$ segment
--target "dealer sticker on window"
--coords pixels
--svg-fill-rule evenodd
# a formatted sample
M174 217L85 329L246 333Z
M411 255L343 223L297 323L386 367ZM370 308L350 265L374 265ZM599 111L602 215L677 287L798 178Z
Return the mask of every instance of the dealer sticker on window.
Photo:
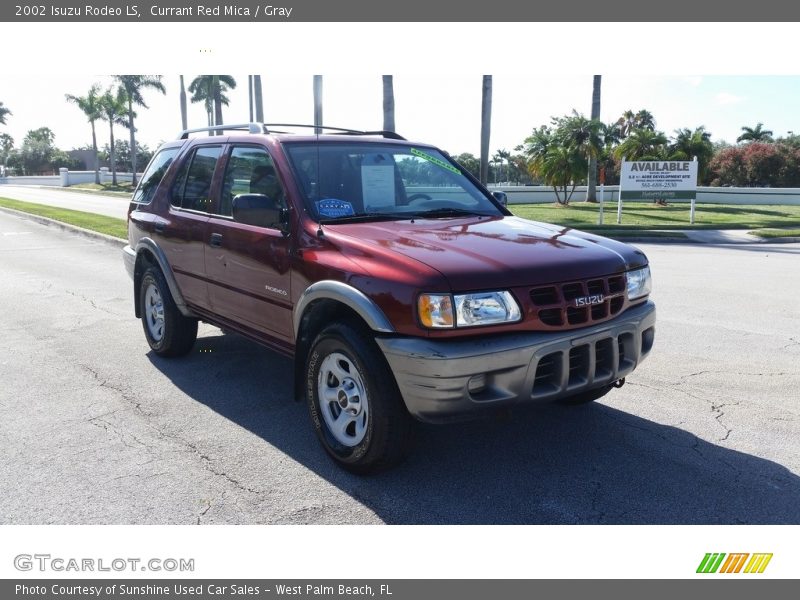
M321 217L330 218L337 218L351 216L355 214L352 204L349 202L337 199L329 198L321 200L316 203L318 212Z

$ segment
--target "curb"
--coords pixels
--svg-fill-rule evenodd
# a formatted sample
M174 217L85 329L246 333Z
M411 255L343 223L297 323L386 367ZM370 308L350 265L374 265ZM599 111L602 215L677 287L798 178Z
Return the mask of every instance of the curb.
M0 207L0 211L48 226L54 226L65 231L75 233L88 238L120 248L127 246L127 240L119 238L80 227L49 218L5 207Z

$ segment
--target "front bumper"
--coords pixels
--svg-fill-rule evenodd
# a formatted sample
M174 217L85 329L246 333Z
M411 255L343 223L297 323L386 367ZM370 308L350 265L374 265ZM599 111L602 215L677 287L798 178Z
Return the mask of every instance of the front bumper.
M125 245L122 250L124 263L127 271L132 280L134 278L134 274L136 259L136 251L129 245Z
M523 402L543 402L557 400L608 385L630 374L649 353L653 346L656 314L655 305L648 301L642 305L630 308L616 318L603 324L561 333L520 333L473 338L466 340L437 340L407 337L387 337L376 339L393 372L409 412L421 421L440 422L468 418L482 411Z

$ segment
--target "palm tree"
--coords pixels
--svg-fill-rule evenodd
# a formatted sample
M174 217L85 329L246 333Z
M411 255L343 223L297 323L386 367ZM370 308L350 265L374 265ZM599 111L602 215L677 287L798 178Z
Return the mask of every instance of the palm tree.
M117 182L114 128L114 124L129 127L128 112L129 103L124 88L120 87L115 91L110 88L105 92L101 98L102 110L102 119L109 123L110 135L109 155L112 172L112 184L116 186Z
M588 171L586 197L585 202L596 202L597 166L597 155L590 156ZM600 117L601 99L601 75L594 75L593 80L593 86L591 112L591 121L599 122Z
M161 80L163 76L157 75L153 76L149 75L115 75L114 78L126 92L128 103L129 126L130 136L130 148L132 168L132 186L136 186L137 160L135 133L136 130L134 120L135 114L133 110L134 104L143 108L148 108L143 98L142 91L149 88L165 94L166 90Z
M209 126L222 125L222 105L229 106L229 99L224 92L236 88L236 81L231 75L201 75L194 78L190 84L188 90L192 95L190 99L191 103L203 102L207 113Z
M509 175L509 163L512 155L511 152L504 149L498 149L493 158L495 161L500 163L501 167L501 176L502 174L502 166L504 162L506 166L505 175L503 181L508 183Z
M93 84L86 96L76 96L68 94L65 95L67 101L76 104L86 117L91 126L92 140L92 147L94 159L95 181L96 185L100 183L99 170L98 149L95 122L103 118L103 103L99 84Z
M658 159L660 154L668 141L665 135L661 132L645 129L635 129L618 145L613 155L618 159L639 160Z
M186 92L184 84L184 76L180 74L180 94L179 98L181 117L182 130L188 129L187 106L187 101Z
M395 103L393 87L393 75L382 75L383 89L383 130L395 132Z
M740 129L744 132L736 139L737 143L742 142L773 142L773 131L769 130L763 129L763 123L759 122L754 128L744 126Z
M14 114L8 108L3 105L3 102L0 102L0 124L6 124L6 117L9 115Z
M637 112L635 116L635 128L640 129L644 129L654 131L656 125L655 120L651 112L643 109Z
M491 126L492 98L492 75L483 75L482 92L481 127L480 177L480 182L484 185L488 183L489 157L489 147Z
M619 131L619 137L624 138L628 136L631 131L635 128L636 122L636 114L631 110L626 110L618 120L617 119L616 125Z
M558 204L567 205L570 200L579 179L583 177L586 172L586 161L575 148L559 144L549 145L549 147L536 168L535 174L555 190Z
M714 154L714 146L710 139L712 134L707 131L703 125L693 130L686 128L676 130L674 140L670 147L671 158L682 160L692 160L695 156L698 161L698 177L700 181L705 181L710 162Z
M263 123L264 119L263 106L263 98L261 76L259 75L254 75L253 78L254 93L255 107L255 118L256 122Z
M612 123L608 124L600 123L599 128L599 134L603 142L602 147L598 155L598 159L599 171L604 171L604 178L608 183L608 175L614 172L616 164L614 158L614 153L621 140L620 130L617 123Z
M528 164L528 171L533 177L537 177L539 171L543 160L550 146L554 143L552 130L548 126L545 125L533 130L532 134L526 138L521 149L527 160Z

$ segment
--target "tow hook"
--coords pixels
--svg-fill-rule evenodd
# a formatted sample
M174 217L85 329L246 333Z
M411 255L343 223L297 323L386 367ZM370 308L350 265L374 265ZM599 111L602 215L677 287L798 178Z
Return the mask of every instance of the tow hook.
M618 388L622 388L625 383L625 378L621 378L613 383L613 387Z

